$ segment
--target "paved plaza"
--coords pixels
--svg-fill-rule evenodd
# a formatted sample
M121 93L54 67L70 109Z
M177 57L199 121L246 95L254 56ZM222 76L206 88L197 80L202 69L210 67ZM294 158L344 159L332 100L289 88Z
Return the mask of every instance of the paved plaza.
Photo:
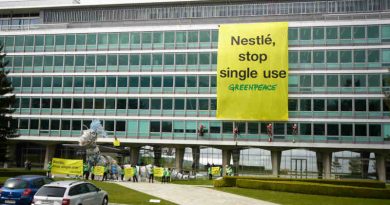
M185 185L169 184L153 183L147 183L139 182L141 183L125 182L115 182L118 184L134 190L138 191L154 196L176 203L182 205L248 205L276 205L273 203L267 202L224 192L214 190L209 187L205 186Z

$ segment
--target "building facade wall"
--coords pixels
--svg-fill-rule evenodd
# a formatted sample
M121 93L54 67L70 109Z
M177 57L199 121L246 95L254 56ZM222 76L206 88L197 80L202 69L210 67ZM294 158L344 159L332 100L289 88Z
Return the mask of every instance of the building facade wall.
M151 8L147 6L133 9L144 10L146 15L134 14L133 18L119 19L126 16L110 16L117 11L113 8L71 10L63 8L48 10L42 9L40 19L34 18L20 24L17 17L1 17L0 43L5 45L4 49L17 99L14 116L20 131L20 141L76 141L93 119L101 119L109 136L117 136L122 143L161 144L171 146L174 141L190 146L197 144L219 147L234 144L233 128L237 127L239 131L237 141L249 146L275 147L284 147L288 142L290 147L312 148L316 146L341 150L352 150L355 145L360 148L377 145L383 149L390 140L390 107L384 95L390 91L390 22L388 2L379 0L365 1L348 1L306 2L254 4L215 5L161 6L161 12L155 17L150 15L158 6ZM288 35L289 45L289 122L222 121L216 118L216 75L218 40L218 25L222 23L276 22L290 18ZM267 144L268 138L266 126L269 122L273 124L274 139L272 144ZM293 134L292 126L295 122L298 126L298 134ZM198 135L198 129L204 126L204 135ZM192 15L184 15L190 7Z

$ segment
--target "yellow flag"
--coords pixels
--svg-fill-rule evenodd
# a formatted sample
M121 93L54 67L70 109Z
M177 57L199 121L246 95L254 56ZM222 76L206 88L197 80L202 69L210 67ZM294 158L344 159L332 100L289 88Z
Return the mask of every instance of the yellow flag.
M51 173L54 174L61 174L82 176L83 174L83 160L76 160L57 158L53 158L52 161L52 166Z
M134 169L131 167L127 168L124 168L124 175L126 178L131 177L134 175Z
M212 172L212 175L220 175L220 167L212 167L212 171L211 169Z
M233 24L221 25L219 29L218 57L217 76L217 118L232 120L249 120L272 121L284 121L288 120L288 23L257 23L255 24Z
M103 176L104 174L104 166L94 166L94 175L97 176Z
M120 142L119 139L114 139L113 144L114 147L116 147L120 146Z
M163 175L164 168L160 167L154 167L154 172L153 172L155 177L162 177Z

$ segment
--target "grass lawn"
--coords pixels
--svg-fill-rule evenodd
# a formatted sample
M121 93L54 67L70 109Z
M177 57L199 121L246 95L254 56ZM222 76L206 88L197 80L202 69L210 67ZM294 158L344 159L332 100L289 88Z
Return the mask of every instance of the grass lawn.
M152 204L156 204L154 203L150 203L149 200L152 199L160 199L161 201L162 202L158 204L165 205L174 205L174 203L149 195L130 189L124 187L116 184L104 182L96 181L89 181L91 182L100 188L108 192L109 196L109 202L115 203L128 204L141 205Z
M0 185L3 185L5 181L9 178L11 177L0 177Z
M219 188L213 188L216 190L227 192L253 198L285 205L314 205L347 205L351 204L356 205L390 205L390 200L380 199L355 198L345 197L340 197L317 195L313 195L293 193L264 190L247 189L234 187L223 187Z
M203 179L198 179L194 180L172 180L171 183L174 184L192 185L213 185L213 180Z
M174 203L149 195L130 189L127 188L116 184L104 182L96 181L88 181L91 182L100 188L108 192L109 198L109 202L113 203L117 203L133 205L139 205L156 204L154 203L150 203L149 200L152 199L160 199L161 201L160 205L174 205ZM0 177L0 184L2 184L10 177ZM74 179L69 179L59 178L55 180L72 180Z

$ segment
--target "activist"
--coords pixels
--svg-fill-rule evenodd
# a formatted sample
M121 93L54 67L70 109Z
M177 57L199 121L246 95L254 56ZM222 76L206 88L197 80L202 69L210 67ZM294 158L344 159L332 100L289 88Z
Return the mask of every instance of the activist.
M120 173L121 177L121 181L125 180L124 179L124 173L125 175L124 167L125 166L121 165Z
M91 171L91 180L94 180L95 175L94 172L94 166L91 166L90 173Z
M165 178L167 184L168 183L170 182L171 170L169 167L166 174L166 180Z
M133 182L137 182L138 184L138 177L137 166L135 165L134 164L132 170L133 168Z
M89 173L90 169L89 171L89 165L86 163L84 163L83 166L83 176L85 180L88 180L89 178Z
M298 128L296 123L295 122L292 126L293 141L294 144L295 142L295 135L299 134L298 133Z
M162 178L161 183L165 183L166 182L167 172L167 168L164 168Z
M208 168L208 172L209 180L212 180L212 168L210 165Z
M47 177L51 178L51 171L52 165L50 160L47 166Z
M152 165L148 168L150 169L147 169L149 176L149 184L151 180L153 184L154 182L154 165Z
M270 122L267 126L267 132L269 139L269 140L267 141L272 142L273 133L272 132L272 125Z
M118 180L118 173L117 166L116 164L112 164L111 166L110 177L112 180L116 180L114 179Z
M233 172L232 167L228 165L226 165L226 175L228 176L232 176Z
M107 182L107 178L109 173L109 164L106 164L104 167L104 173L102 179L102 181L106 180Z

